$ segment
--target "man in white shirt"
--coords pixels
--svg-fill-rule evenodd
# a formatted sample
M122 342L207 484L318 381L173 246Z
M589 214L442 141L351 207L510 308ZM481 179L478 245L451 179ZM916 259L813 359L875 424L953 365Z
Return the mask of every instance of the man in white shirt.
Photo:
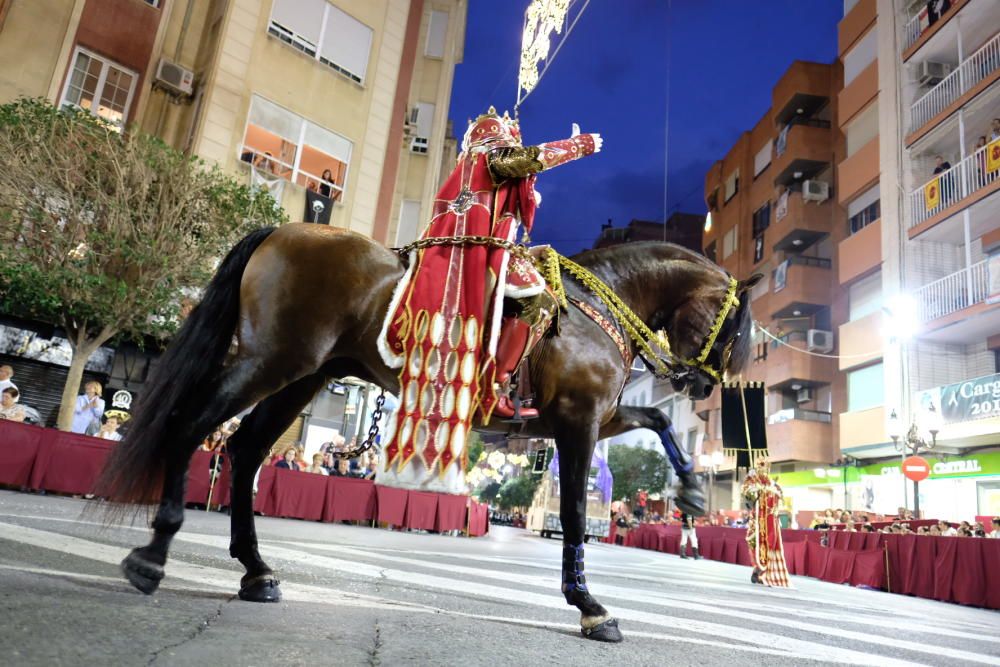
M957 530L945 521L941 520L938 523L941 536L950 537L958 535Z
M987 534L988 538L1000 539L1000 517L994 517L992 520L992 531Z
M8 365L0 365L0 391L8 387L12 386L16 388L16 386L11 379L14 374L13 368Z

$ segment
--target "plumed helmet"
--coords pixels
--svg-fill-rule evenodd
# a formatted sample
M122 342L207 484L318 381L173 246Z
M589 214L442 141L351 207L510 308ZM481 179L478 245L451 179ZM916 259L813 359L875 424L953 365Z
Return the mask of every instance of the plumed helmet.
M510 118L506 111L502 117L497 112L495 108L491 106L487 112L479 116L475 121L471 121L463 139L462 146L463 152L489 146L521 146L521 134L516 120Z

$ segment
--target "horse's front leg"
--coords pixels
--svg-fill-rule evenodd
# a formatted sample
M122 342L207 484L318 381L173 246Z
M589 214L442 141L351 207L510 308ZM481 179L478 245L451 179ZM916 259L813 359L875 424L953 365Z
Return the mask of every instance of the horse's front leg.
M705 515L706 499L701 480L694 470L694 461L690 454L681 446L669 418L656 408L646 408L618 406L612 419L600 429L600 439L610 437L639 428L647 428L657 433L669 461L676 474L680 484L676 491L675 503L681 511L694 516Z
M568 604L575 606L581 611L581 626L583 635L591 639L608 642L621 642L622 638L617 619L610 616L605 608L590 594L584 574L584 539L586 523L587 481L598 428L595 419L590 425L567 426L556 438L559 453L560 485L560 516L563 534L562 591Z

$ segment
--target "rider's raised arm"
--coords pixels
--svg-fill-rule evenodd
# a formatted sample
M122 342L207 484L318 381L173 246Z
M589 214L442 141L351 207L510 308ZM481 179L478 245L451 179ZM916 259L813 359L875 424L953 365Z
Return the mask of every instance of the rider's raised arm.
M511 178L523 178L539 172L600 151L602 141L599 134L577 134L568 139L544 143L537 146L521 147L506 147L493 150L489 155L489 167L495 181L499 181Z

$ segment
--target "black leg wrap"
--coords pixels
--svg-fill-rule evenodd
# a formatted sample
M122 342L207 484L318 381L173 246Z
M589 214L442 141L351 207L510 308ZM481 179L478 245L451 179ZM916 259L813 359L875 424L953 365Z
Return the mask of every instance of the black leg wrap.
M612 643L617 643L623 641L623 637L621 632L618 627L618 622L616 618L611 618L591 628L582 628L581 631L584 637L597 641Z
M584 551L582 543L581 545L563 547L562 578L562 584L561 589L569 605L578 605L577 598L581 597L577 593L589 594L584 573Z

